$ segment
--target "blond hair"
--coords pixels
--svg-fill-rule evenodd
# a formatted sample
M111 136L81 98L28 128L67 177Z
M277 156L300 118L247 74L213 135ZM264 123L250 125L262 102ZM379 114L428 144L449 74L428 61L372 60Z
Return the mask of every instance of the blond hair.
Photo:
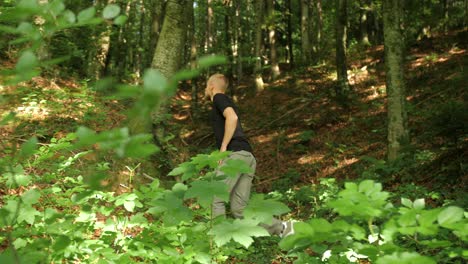
M214 85L218 88L225 92L229 84L229 80L228 79L225 75L218 73L211 75L207 83L210 84L212 83Z

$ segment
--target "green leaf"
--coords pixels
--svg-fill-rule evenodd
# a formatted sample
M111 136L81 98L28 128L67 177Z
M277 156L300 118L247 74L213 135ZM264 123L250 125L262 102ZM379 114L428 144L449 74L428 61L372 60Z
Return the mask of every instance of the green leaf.
M67 23L71 24L75 23L77 18L76 17L76 16L73 11L69 10L65 10L67 11L64 11L62 15L66 22L69 22Z
M180 165L172 170L168 175L171 176L175 176L183 174L182 175L182 181L185 181L198 175L198 171L196 170L195 165L190 162L186 162L181 164Z
M27 141L21 145L20 156L26 158L30 156L34 153L37 148L38 141L37 137L34 136Z
M145 93L152 96L159 96L163 94L166 90L167 84L167 79L158 71L154 69L149 69L145 71L143 78L144 85L143 85Z
M71 241L69 237L64 235L60 235L56 240L53 246L54 253L58 253L61 252L67 248L71 243Z
M35 216L39 216L42 214L33 207L29 205L25 205L27 206L22 206L18 215L17 221L19 222L17 223L22 223L23 221L31 225L34 224L35 220Z
M163 221L165 225L170 226L177 225L183 222L189 222L192 218L192 211L183 205L183 200L175 195L171 192L167 192L163 199L157 200L155 203L155 207L150 208L148 211L149 213L157 215L159 214L163 214Z
M55 0L49 4L49 10L56 16L58 15L65 10L65 3L64 5L63 0Z
M13 243L14 247L17 249L19 249L25 247L27 245L27 241L21 238L17 238Z
M274 216L278 216L285 213L289 212L290 210L288 207L280 202L273 200L265 200L263 194L257 194L252 197L244 211L244 216L247 218L255 219L262 223L271 224Z
M9 112L8 114L3 117L2 118L0 122L0 126L2 126L8 123L13 120L14 120L14 119L16 115L14 112Z
M464 210L461 208L453 206L450 206L441 211L438 216L438 223L442 226L447 226L457 222L464 218Z
M130 212L134 212L133 211L135 207L135 201L131 200L127 201L126 200L123 204L126 210Z
M128 17L124 15L122 15L118 16L118 17L114 19L114 23L115 25L119 25L120 26L125 24L128 19Z
M227 202L229 198L228 187L225 183L215 181L211 182L202 180L192 182L191 186L185 194L185 199L192 198L196 198L201 205L205 207L209 207L213 201L215 196Z
M155 145L151 143L145 143L152 139L152 135L150 134L140 134L133 136L126 142L125 149L125 157L134 158L144 158L149 156L159 151L159 148Z
M82 23L87 22L92 19L94 18L96 11L94 7L90 7L86 9L85 9L80 12L79 13L77 19L78 17L78 22Z
M30 205L36 204L39 200L41 196L40 192L35 189L31 189L24 193L21 197L22 200L25 204Z
M225 56L213 55L202 56L198 61L198 66L201 68L207 68L213 66L225 64L229 61L227 59Z
M35 54L30 50L25 50L21 55L16 65L16 70L17 72L22 74L26 71L29 72L33 70L34 68L38 66L39 62Z
M413 203L411 202L412 201L406 198L401 198L401 201L402 205L403 205L409 208L413 208Z
M418 253L412 252L394 252L393 254L384 256L377 259L376 263L379 264L396 264L394 263L403 264L436 264L435 260L429 257L419 255Z
M33 10L37 10L39 9L39 5L37 0L21 0L18 4L17 6L20 8L28 9Z
M424 209L425 205L425 200L423 199L416 199L413 203L413 208L419 210L420 210Z
M109 4L104 8L103 13L103 18L107 19L111 19L115 17L119 14L121 10L119 6L115 4Z
M76 132L76 136L77 136L79 140L79 144L83 146L91 145L97 142L98 140L97 133L92 130L86 127L79 127Z
M260 227L256 221L245 219L236 219L233 221L224 221L219 224L215 225L209 233L209 234L214 235L214 240L218 247L222 246L229 242L231 239L247 248L253 243L252 237L270 236L264 228Z
M231 177L235 177L240 174L243 173L252 173L254 172L252 168L243 160L237 159L229 159L225 162L224 162L220 169L220 171L224 173L226 176Z

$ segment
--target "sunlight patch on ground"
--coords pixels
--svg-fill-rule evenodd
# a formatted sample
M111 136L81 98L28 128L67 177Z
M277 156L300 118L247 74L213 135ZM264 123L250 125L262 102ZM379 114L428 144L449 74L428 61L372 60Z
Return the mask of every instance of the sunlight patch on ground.
M442 54L434 53L421 53L415 54L416 59L411 62L410 67L410 69L415 69L421 67L429 67L436 64L445 62L451 59L455 56L459 56L465 53L466 51L467 50L456 48L458 47L455 47L451 49L446 53L440 53Z
M303 156L298 159L297 162L298 164L303 165L308 164L312 164L322 161L325 156L326 155L318 154L310 154Z
M278 136L278 132L274 132L269 134L263 135L261 135L254 137L254 140L258 142L259 143L267 143L273 141L274 138Z

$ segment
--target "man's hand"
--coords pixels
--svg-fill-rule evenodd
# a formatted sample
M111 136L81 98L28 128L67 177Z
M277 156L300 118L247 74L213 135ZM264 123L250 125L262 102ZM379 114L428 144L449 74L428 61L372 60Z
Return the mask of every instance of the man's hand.
M225 152L227 150L227 146L221 146L220 151L221 152Z

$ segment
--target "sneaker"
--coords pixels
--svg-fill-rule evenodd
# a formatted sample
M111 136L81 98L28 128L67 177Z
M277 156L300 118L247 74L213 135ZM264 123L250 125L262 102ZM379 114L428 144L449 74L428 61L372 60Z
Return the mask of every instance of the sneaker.
M294 222L292 221L288 221L286 222L282 222L283 228L280 234L280 237L283 238L294 234Z

